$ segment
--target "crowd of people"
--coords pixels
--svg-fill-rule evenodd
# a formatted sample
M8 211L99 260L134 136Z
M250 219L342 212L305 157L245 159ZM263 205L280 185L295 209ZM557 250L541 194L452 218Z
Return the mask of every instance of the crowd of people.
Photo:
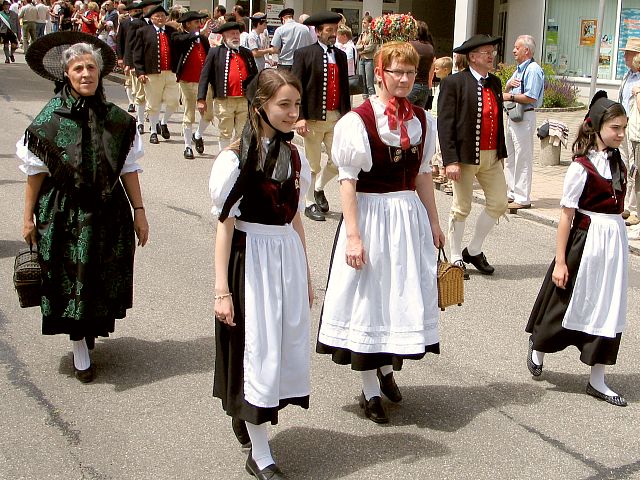
M68 12L56 11L59 32L27 39L26 60L34 72L56 82L56 93L18 141L17 150L27 180L23 230L24 240L39 247L43 276L43 334L69 334L76 378L89 383L96 376L90 356L96 337L108 336L132 305L134 238L144 247L150 234L138 178L143 136L148 133L151 155L161 139L170 139L169 121L182 101L184 158L205 152L204 131L215 120L220 136L209 182L213 214L217 217L214 300L216 349L214 387L240 444L250 449L244 468L256 478L285 478L270 453L267 423L277 424L279 410L288 405L310 406L310 308L314 300L308 265L303 219L323 222L330 207L323 189L336 177L343 216L336 233L316 345L317 353L330 355L333 362L359 372L359 402L366 418L379 424L390 421L383 399L399 403L403 398L395 376L405 361L439 353L436 257L448 242L451 260L469 280L468 264L486 276L496 271L484 255L483 242L509 208L529 208L532 147L521 138L529 136L543 95L540 66L532 59L536 41L526 34L517 38L512 51L518 66L505 88L493 73L498 37L476 34L454 49L455 57L436 58L426 22L418 22L418 38L412 42L375 43L371 33L372 18L365 15L357 41L341 14L326 12L298 17L290 7L280 10L281 25L270 38L266 30L267 15L257 11L247 18L239 5L231 15L220 5L212 13L163 8L161 0L141 0L117 6L110 0L101 5L91 2L70 10L73 28L61 28ZM581 352L581 361L592 368L586 393L618 407L627 401L605 383L605 366L615 364L625 323L628 244L623 217L628 178L636 175L633 154L623 150L628 104L640 89L624 82L619 103L599 94L594 98L573 147L574 159L565 179L556 253L525 329L530 335L526 364L533 377L542 375L544 355L575 345ZM119 64L127 78L128 112L105 100L101 80ZM462 244L476 179L487 199L466 248ZM453 199L446 232L442 231L433 188L436 180L448 187ZM359 71L364 103L353 106L349 81ZM503 113L505 100L520 105L520 115ZM295 133L302 137L302 149L292 142ZM28 11L19 12L24 28ZM322 165L322 145L329 159Z

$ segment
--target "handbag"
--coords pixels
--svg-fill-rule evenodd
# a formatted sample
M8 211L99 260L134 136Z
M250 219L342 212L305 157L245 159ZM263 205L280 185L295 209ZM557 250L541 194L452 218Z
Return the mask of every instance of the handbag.
M363 94L364 91L362 79L360 75L356 74L356 75L349 76L348 81L349 79L349 95L358 95Z
M15 288L17 292L20 305L23 308L38 306L41 304L41 286L42 282L41 269L37 250L31 244L29 247L20 249L15 258L13 280Z
M439 247L437 267L438 306L443 312L447 306L457 305L461 306L464 301L464 273L462 268L449 262L443 248Z
M524 116L524 104L511 101L505 101L503 104L505 112L511 121L516 122L521 122Z

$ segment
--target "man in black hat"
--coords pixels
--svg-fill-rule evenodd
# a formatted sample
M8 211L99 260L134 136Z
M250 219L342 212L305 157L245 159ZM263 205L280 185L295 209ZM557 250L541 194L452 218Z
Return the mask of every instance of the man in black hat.
M291 70L293 63L294 51L312 44L313 42L308 28L294 20L294 10L291 8L283 8L278 15L283 25L275 30L274 35L271 41L271 49L269 53L278 55L278 68Z
M137 127L140 134L144 133L144 122L146 102L144 91L144 85L138 80L133 61L133 51L136 38L136 33L139 28L149 25L150 21L145 16L151 9L160 4L163 0L142 0L140 1L133 1L128 7L131 16L133 17L129 26L126 30L124 39L123 56L123 61L125 68L125 74L130 74L132 79L132 89L135 107L134 107L137 112Z
M168 13L160 4L150 10L147 16L152 24L137 29L133 52L133 62L138 79L144 86L145 97L151 130L150 143L159 144L158 133L165 139L169 139L168 121L171 115L177 110L179 99L179 89L174 71L170 42L171 35L176 31L172 26L165 25ZM160 119L160 110L163 103L166 107L161 121Z
M218 46L209 50L199 81L197 101L197 106L200 113L204 114L207 110L206 98L210 85L212 90L213 102L213 116L218 119L219 141L220 150L227 147L234 137L239 137L246 122L248 114L248 105L245 96L245 87L258 72L252 53L240 45L240 24L236 22L226 22L215 31L223 37L222 43Z
M305 216L316 221L325 221L324 214L329 211L329 205L323 191L327 182L338 174L337 167L331 162L331 151L333 140L333 130L337 121L350 110L347 58L345 53L334 46L336 40L337 28L341 15L331 12L314 14L305 20L305 25L315 26L318 39L316 43L295 51L292 71L302 82L302 94L299 120L296 124L296 132L304 138L305 154L309 162L312 174L311 185L316 187L308 189ZM328 157L326 166L321 170L321 143L324 143Z
M507 155L504 133L502 111L503 105L500 80L491 72L496 54L495 45L502 39L485 35L474 35L453 52L466 55L470 67L441 81L438 105L438 135L447 177L453 181L453 198L449 228L449 238L452 262L464 268L464 263L472 263L482 274L491 275L495 270L487 261L482 249L485 238L507 209L507 190L503 168L503 160ZM473 237L467 248L463 250L461 245L467 216L470 212L475 177L483 189L486 200L485 206L477 220ZM465 270L465 278L469 277Z
M200 32L208 33L212 19L203 24L208 15L194 11L187 11L177 21L182 24L183 31L176 32L171 36L172 51L176 60L176 75L181 93L184 110L183 122L182 126L185 146L184 158L193 160L193 145L195 141L196 151L200 154L204 153L204 145L202 134L212 119L212 109L208 108L201 116L197 132L193 132L192 128L195 121L195 113L197 100L198 84L200 77L209 48L208 37ZM213 105L210 88L207 97L207 105Z

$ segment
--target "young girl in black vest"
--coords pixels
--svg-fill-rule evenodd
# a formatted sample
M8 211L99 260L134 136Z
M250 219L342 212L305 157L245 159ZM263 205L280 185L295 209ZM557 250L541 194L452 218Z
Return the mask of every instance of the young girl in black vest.
M536 377L542 374L544 353L554 353L574 344L581 352L580 361L592 367L586 393L616 406L627 406L626 400L607 386L604 379L605 365L615 365L626 317L628 242L624 221L621 216L626 189L626 171L618 149L624 138L627 119L625 110L619 103L609 100L603 92L598 92L592 101L589 111L573 145L573 161L566 173L561 204L562 210L558 228L555 259L548 271L525 330L531 334L527 362L528 370Z

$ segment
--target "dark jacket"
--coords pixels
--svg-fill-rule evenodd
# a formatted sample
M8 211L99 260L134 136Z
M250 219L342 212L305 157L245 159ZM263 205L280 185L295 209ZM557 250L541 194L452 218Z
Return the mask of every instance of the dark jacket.
M326 100L327 70L324 63L324 51L318 42L295 51L292 72L300 79L302 86L302 93L300 113L300 119L319 120L326 120ZM342 116L351 110L350 102L347 58L344 52L335 47L334 52L339 74L339 81L341 96L339 110Z
M127 35L131 27L134 17L128 17L120 22L118 28L116 38L116 53L118 59L124 59L126 43L127 39Z
M208 89L208 85L211 85L213 98L226 98L228 82L227 83L228 67L227 62L229 50L224 43L209 50L201 75L198 88L198 100L202 100L206 98ZM259 73L251 51L243 47L239 47L239 54L244 60L247 67L248 76L244 82L245 86Z
M172 64L178 80L180 80L183 67L195 43L196 39L200 38L200 42L204 48L205 54L208 54L210 47L209 42L207 37L201 34L197 36L195 33L183 32L176 32L172 34L171 39Z
M155 27L151 24L137 29L135 33L136 37L133 46L133 65L138 76L143 75L156 74L160 74L159 43L158 34ZM176 30L172 27L168 25L164 27L168 40L173 34ZM173 63L170 59L171 66L173 71Z
M474 165L479 165L480 150L479 145L480 134L482 103L478 95L478 82L469 69L449 76L441 80L438 102L438 115L437 122L438 136L444 166L457 162ZM494 74L488 74L489 85L495 96L498 106L498 124L497 155L500 160L507 157L502 114L503 106L501 82Z

